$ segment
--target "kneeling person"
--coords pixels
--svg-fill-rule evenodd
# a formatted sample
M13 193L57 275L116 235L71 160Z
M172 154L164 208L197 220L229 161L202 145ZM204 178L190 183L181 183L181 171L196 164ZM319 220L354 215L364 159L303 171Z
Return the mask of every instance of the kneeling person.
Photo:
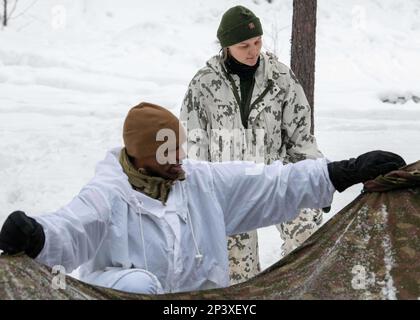
M226 237L258 228L293 220L302 208L322 208L330 205L335 191L342 191L354 184L366 181L403 166L405 161L396 154L379 151L370 152L355 159L329 163L326 159L306 160L295 164L283 165L280 161L263 167L250 162L229 162L215 163L191 161L182 161L185 155L180 145L185 141L185 134L176 117L166 109L149 103L142 103L130 110L125 120L123 136L125 147L111 150L97 166L94 177L69 204L55 212L31 218L19 211L12 213L5 222L0 233L0 249L9 254L24 252L47 266L63 265L68 273L79 267L81 280L92 284L135 293L165 293L225 287L229 285L229 270ZM170 148L170 141L176 141Z

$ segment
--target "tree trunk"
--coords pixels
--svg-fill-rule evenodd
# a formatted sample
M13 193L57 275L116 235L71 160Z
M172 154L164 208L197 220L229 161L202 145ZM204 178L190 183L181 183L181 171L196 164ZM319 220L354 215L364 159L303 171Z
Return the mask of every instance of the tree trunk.
M291 68L302 85L311 108L311 133L314 133L314 96L315 74L315 58L316 36L316 22L317 0L293 0L293 14L292 37L291 64Z
M3 0L3 26L7 26L7 0Z

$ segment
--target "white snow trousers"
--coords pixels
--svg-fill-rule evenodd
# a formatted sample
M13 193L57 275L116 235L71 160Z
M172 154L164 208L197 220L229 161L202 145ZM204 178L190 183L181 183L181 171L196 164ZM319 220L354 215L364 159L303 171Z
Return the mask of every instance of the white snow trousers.
M155 275L145 270L133 268L131 269L126 269L115 267L105 268L105 271L96 271L81 280L95 285L132 293L147 294L158 294L163 293L163 289L159 281Z

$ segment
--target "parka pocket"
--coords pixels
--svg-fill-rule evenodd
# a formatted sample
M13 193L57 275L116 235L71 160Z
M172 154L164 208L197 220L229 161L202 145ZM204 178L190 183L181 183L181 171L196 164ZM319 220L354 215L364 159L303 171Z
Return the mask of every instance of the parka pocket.
M236 113L239 112L236 107L228 104L218 104L216 110L213 111L211 116L212 128L219 129L229 129L234 128L235 124L235 121Z

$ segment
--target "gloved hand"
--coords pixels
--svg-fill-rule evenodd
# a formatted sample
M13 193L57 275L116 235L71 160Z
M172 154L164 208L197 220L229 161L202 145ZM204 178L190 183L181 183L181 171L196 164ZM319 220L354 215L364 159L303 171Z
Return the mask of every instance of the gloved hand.
M382 151L373 151L363 154L358 157L347 160L328 163L328 170L331 181L337 191L341 192L355 184L365 182L373 179L380 175L382 175L406 165L405 161L398 155L390 152Z
M44 246L45 240L45 235L42 226L35 219L28 217L23 211L15 211L8 216L0 232L0 249L2 250L7 254L16 254L24 251L30 258L36 258Z

